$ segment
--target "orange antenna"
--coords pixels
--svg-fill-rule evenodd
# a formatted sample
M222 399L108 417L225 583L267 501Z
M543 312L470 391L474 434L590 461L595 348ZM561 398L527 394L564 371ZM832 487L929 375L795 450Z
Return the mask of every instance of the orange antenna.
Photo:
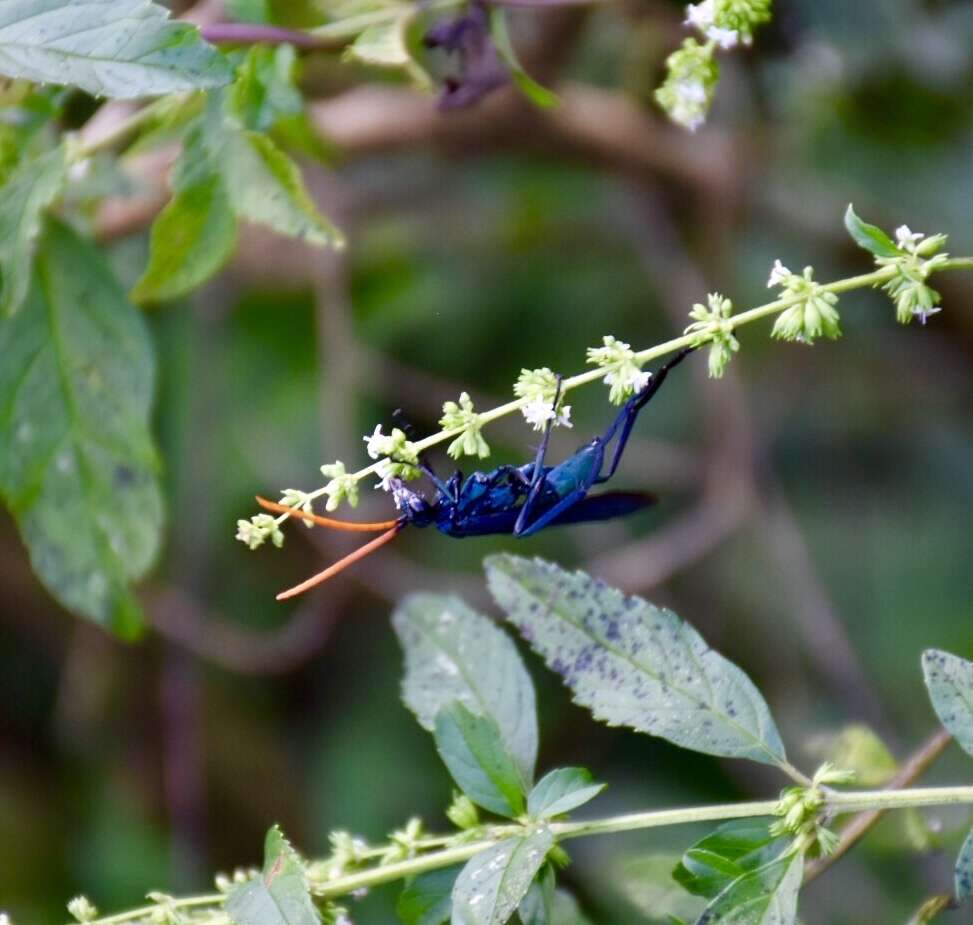
M392 540L405 525L405 521L395 521L393 526L386 532L365 544L356 550L317 574L297 585L280 593L276 596L277 600L284 600L298 595L324 582Z
M256 495L256 500L261 507L271 512L288 514L313 523L319 526L347 532L378 532L388 530L397 524L399 520L394 520L378 522L352 522L323 517L292 507L273 502Z

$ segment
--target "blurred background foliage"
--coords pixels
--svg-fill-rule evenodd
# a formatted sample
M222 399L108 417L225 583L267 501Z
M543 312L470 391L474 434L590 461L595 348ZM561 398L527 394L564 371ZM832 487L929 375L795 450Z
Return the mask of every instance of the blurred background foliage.
M140 591L154 629L143 643L128 646L59 610L37 584L10 521L0 538L0 904L20 923L61 920L65 899L83 890L104 910L136 902L149 888L204 889L214 872L257 861L265 828L276 821L309 856L326 852L328 831L342 827L375 840L416 812L440 829L451 786L428 738L399 704L400 656L387 620L393 603L408 590L454 590L489 613L479 562L509 541L454 540L416 531L293 607L275 603L274 593L348 549L343 540L292 528L285 551L249 553L232 538L235 519L251 511L253 493L317 486L322 461L363 459L362 435L401 406L424 432L433 429L442 402L468 388L480 407L505 400L521 366L580 370L585 349L609 332L642 348L681 331L690 303L719 288L741 308L762 301L773 258L826 279L868 270L840 225L847 201L872 222L950 233L952 253L973 253L973 3L927 0L782 0L751 51L728 55L710 126L691 136L663 124L649 101L666 53L681 39L680 3L627 0L585 9L518 13L516 34L535 73L563 92L596 92L587 108L569 107L575 134L505 91L472 113L432 116L430 102L378 72L341 70L308 58L304 75L334 168L307 168L321 207L345 228L350 246L338 257L249 231L229 268L192 298L148 311L159 362L155 425L164 460L169 522L165 557ZM660 507L629 522L562 529L517 544L517 551L580 566L676 610L758 681L803 765L820 759L826 738L850 722L869 724L901 758L935 728L917 664L924 646L973 654L973 580L968 529L973 511L973 283L960 273L938 280L947 309L925 328L896 326L889 302L872 292L843 298L844 339L812 348L774 343L753 325L725 381L707 382L703 360L682 368L642 419L616 482L660 493ZM544 765L584 763L612 786L598 804L601 813L766 795L780 783L764 770L690 755L659 741L597 726L530 656L539 689ZM931 813L907 834L924 851L922 864L907 863L901 837L875 834L801 898L806 923L904 922L923 896L949 887L950 850L968 819L959 811ZM669 829L580 843L565 878L595 925L630 925L649 914L637 858L656 851L681 851L697 832ZM604 428L611 412L600 387L573 394L575 430L556 439L559 454ZM527 459L537 436L520 422L492 428L495 462ZM146 232L130 229L111 243L116 270L130 284L145 264ZM388 923L395 890L387 887L354 906L356 923ZM948 755L927 780L961 780L962 765ZM361 515L387 515L388 498L366 489Z

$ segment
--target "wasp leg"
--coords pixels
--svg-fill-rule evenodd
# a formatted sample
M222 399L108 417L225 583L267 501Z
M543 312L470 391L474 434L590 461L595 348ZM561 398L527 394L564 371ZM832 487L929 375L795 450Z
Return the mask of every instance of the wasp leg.
M529 520L536 500L540 493L544 477L544 462L549 444L561 390L561 378L558 374L553 404L555 415L546 423L543 438L539 446L533 469L531 482L526 499L522 507L514 528L514 535L521 536Z
M678 353L675 357L656 371L644 389L630 400L626 404L602 438L603 445L607 447L621 426L621 430L608 472L603 476L599 476L596 482L600 484L610 479L616 472L638 414L657 392L665 380L670 370L683 361L696 348L686 348Z
M527 525L521 525L519 518L513 532L517 538L526 538L541 530L553 522L561 515L584 499L592 486L586 485L577 488L559 501L554 506L547 510L535 521Z

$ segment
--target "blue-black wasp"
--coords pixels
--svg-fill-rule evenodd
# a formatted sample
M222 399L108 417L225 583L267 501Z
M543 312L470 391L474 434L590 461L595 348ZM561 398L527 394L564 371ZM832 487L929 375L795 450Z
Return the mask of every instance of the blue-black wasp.
M685 348L653 374L644 388L624 404L603 435L592 439L564 461L551 467L545 463L553 422L548 421L534 460L520 466L502 465L488 472L475 472L466 477L457 470L446 482L439 478L425 457L420 457L419 466L437 488L433 502L398 479L392 479L391 490L400 513L397 519L378 523L354 523L326 518L257 497L258 502L267 510L289 514L321 526L348 531L382 533L378 537L307 580L277 595L279 600L295 596L327 580L390 541L406 526L433 527L453 538L493 535L528 537L550 526L605 520L628 515L655 503L655 498L648 493L612 491L589 495L592 488L608 481L615 474L638 414L662 386L670 370L680 363L694 348ZM607 456L611 455L607 470L603 473ZM609 446L615 441L614 449L609 455Z

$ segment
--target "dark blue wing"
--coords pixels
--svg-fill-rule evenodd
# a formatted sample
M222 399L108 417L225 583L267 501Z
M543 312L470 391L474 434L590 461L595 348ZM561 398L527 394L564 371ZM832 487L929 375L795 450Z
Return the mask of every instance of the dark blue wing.
M629 515L656 504L658 499L651 494L636 492L605 492L600 494L586 497L556 518L551 525L562 525L611 519Z

